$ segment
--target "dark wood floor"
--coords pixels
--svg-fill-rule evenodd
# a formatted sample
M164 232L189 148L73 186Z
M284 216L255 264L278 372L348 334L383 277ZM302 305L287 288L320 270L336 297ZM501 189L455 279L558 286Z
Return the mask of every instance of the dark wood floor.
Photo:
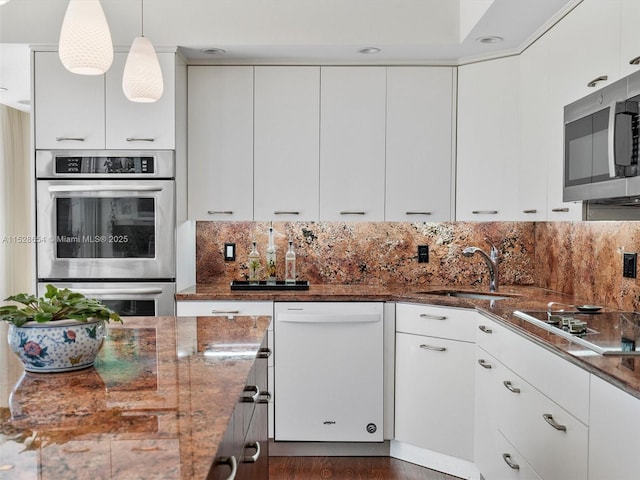
M270 457L269 480L383 480L459 480L458 478L389 457Z

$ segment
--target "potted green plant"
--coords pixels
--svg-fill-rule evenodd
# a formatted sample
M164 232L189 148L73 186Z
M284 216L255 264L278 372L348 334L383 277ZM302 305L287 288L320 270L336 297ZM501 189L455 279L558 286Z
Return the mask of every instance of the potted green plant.
M85 297L83 294L66 289L59 289L52 285L47 285L43 297L22 293L8 297L5 301L20 303L0 307L0 320L10 323L8 337L9 345L23 363L25 370L32 372L59 372L75 370L91 366L102 345L105 334L105 324L110 321L123 322L119 315L98 300Z

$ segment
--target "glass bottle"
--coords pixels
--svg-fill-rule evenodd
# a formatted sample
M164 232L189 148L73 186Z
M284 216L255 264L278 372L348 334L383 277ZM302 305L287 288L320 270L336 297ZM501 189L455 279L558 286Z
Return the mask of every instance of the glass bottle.
M293 249L293 242L289 239L288 246L288 250L285 256L285 284L292 285L296 283L296 255Z
M253 240L252 245L252 249L248 256L249 278L249 285L258 285L259 281L260 256L257 250L257 242Z
M266 279L268 285L276 285L276 250L274 242L274 235L273 228L274 227L270 226L269 231L269 239L268 246L266 252Z

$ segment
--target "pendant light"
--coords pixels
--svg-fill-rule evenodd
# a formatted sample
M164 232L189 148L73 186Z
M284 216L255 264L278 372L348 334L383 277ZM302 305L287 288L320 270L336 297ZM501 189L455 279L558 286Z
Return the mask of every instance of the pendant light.
M59 58L66 69L73 73L87 75L100 75L105 73L111 66L113 59L113 47L108 24L99 0L70 0L62 24L59 41Z
M144 36L144 0L141 0L142 9L141 36L135 38L130 49L125 65L123 74L122 85L125 96L131 101L135 102L148 103L158 101L163 93L163 80L162 73L156 52L150 40Z

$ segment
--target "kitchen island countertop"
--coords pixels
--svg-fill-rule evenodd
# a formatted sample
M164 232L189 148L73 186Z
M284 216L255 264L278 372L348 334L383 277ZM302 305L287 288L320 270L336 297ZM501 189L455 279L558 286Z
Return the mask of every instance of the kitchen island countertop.
M22 479L49 478L60 480L141 479L200 480L206 478L270 321L269 317L126 317L123 325L111 322L105 342L94 367L74 372L46 374L25 372L16 357L2 346L0 388L2 426L0 448L0 478ZM0 325L0 334L6 338L7 324Z

